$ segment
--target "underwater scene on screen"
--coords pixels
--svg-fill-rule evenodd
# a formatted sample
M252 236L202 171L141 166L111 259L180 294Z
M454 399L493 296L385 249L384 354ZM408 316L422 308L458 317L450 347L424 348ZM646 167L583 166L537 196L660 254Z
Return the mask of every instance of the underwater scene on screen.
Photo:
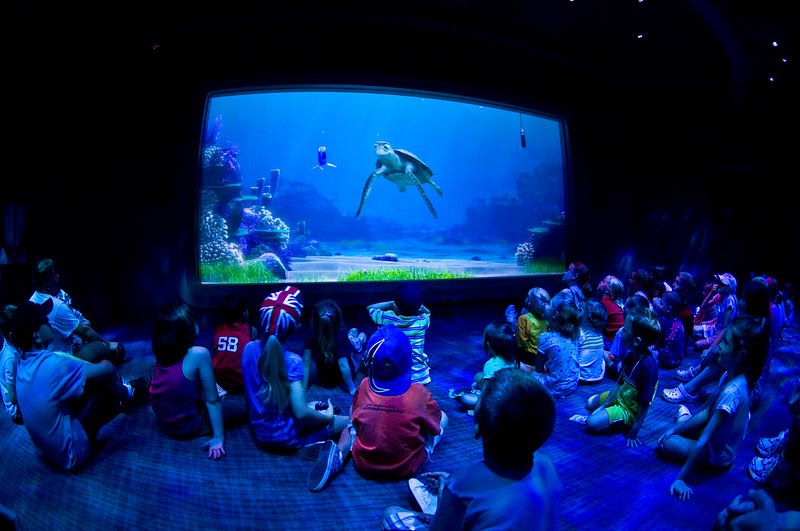
M471 102L417 95L328 90L269 91L214 95L208 101L199 164L198 245L199 279L200 283L349 282L522 276L563 271L566 240L563 127L557 119Z

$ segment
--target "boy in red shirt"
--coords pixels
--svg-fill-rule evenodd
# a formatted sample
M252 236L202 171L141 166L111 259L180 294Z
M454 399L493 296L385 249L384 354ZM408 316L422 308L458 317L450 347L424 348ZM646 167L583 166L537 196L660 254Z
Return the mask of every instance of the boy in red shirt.
M242 369L242 353L244 346L256 337L256 330L250 325L248 310L243 299L229 294L222 302L221 311L223 322L216 327L214 334L214 344L212 350L212 364L217 385L227 393L236 394L244 394L244 388Z
M351 426L343 431L337 444L330 440L323 442L319 455L308 476L309 490L320 491L332 476L341 472L345 458L352 455L356 471L363 476L376 479L400 479L412 477L432 453L443 434L448 418L426 387L418 383L411 383L412 351L408 337L396 326L389 324L377 329L367 344L368 377L363 379L356 390L351 409Z

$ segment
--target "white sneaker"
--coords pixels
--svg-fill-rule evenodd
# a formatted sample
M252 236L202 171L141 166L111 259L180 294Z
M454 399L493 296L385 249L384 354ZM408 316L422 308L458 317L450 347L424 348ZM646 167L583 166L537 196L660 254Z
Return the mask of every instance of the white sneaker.
M356 353L361 353L365 344L367 339L364 332L359 333L357 328L351 328L348 333L348 338L353 348Z
M409 487L422 512L431 515L436 512L438 505L438 495L429 489L429 485L415 478L410 478L408 482Z

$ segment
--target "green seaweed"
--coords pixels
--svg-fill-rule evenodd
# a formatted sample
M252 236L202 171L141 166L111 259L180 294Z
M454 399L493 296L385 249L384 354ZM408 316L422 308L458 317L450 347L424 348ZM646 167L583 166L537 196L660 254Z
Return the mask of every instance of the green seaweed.
M251 261L243 264L223 262L200 263L200 281L207 283L261 284L265 283L282 282L283 280L270 273L260 261Z
M524 265L523 270L525 274L562 273L565 268L565 264L563 260L559 258L543 258Z
M408 269L392 268L385 268L374 270L360 270L344 273L340 273L338 280L342 282L388 281L421 280L457 279L474 278L474 275L467 273L452 273L445 270L436 270L412 267Z

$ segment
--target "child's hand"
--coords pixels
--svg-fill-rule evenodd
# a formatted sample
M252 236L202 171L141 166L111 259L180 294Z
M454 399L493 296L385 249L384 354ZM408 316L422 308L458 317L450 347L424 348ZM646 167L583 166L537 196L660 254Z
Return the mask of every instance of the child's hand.
M226 454L224 447L223 440L218 438L213 438L203 444L203 449L208 448L208 457L211 459L217 460Z
M641 443L638 437L638 434L631 434L629 433L626 437L626 441L627 447L633 448L637 447L642 444Z
M333 419L335 415L335 411L334 407L330 398L329 398L327 402L328 406L326 410L325 411L328 416L332 419Z
M438 497L442 496L446 482L450 475L449 473L443 472L428 472L420 475L420 477L424 479L428 482L431 487L430 491L431 490L436 492Z
M775 529L777 525L776 513L774 503L767 493L762 490L749 490L747 500L741 495L737 496L718 516L715 525L715 529Z
M688 501L693 493L691 488L682 480L675 480L670 487L670 495L675 495L679 500L684 501Z

